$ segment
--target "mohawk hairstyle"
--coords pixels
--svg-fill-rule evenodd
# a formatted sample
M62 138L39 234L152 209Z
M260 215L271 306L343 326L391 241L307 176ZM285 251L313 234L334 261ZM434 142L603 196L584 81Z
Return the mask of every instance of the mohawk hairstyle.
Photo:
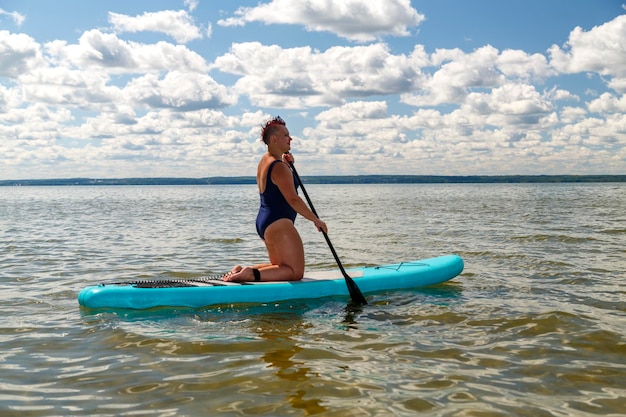
M276 132L278 126L286 126L285 122L279 115L267 122L263 125L261 135L261 139L265 144L269 144L269 140L270 136Z

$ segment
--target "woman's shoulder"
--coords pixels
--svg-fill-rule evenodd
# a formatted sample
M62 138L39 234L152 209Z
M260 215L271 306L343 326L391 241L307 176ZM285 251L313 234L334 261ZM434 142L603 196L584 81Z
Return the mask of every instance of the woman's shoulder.
M276 159L274 161L270 163L269 168L272 172L272 174L275 172L281 173L285 173L290 172L290 169L288 165L284 162L280 160Z
M269 174L268 175L272 182L277 185L281 183L291 181L293 175L288 165L284 162L280 160L274 160L268 169Z
M258 167L258 171L267 171L267 170L276 160L273 158L266 155L259 160Z
M283 175L289 171L289 167L284 163L280 160L276 159L272 157L263 157L259 162L257 170L257 180L263 184L265 178L269 175L272 179L276 178L275 175L279 176Z

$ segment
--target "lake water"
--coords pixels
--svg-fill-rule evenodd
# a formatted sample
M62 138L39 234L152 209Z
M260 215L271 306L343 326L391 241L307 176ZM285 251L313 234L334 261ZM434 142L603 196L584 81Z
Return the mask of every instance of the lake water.
M346 267L406 261L451 253L464 257L465 271L449 283L429 288L369 295L367 307L351 308L343 297L265 305L225 305L218 308L96 312L79 308L76 298L79 289L102 281L194 277L225 272L237 263L250 264L265 261L264 247L253 229L258 200L254 186L0 187L0 415L30 416L414 416L617 416L626 413L626 184L311 185L306 187L321 217L328 223L330 239ZM322 236L305 219L296 221L306 245L308 269L328 269L336 266Z

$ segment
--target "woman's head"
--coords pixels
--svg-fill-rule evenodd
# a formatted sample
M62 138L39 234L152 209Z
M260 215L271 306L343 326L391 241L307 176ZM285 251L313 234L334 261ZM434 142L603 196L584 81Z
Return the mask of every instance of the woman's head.
M280 130L280 126L286 126L285 122L279 115L264 124L262 130L261 135L261 139L265 144L269 144L271 135L275 135L278 130Z

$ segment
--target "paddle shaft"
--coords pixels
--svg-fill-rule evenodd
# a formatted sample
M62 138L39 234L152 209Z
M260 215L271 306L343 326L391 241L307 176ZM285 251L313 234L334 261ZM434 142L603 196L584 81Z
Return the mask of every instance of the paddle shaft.
M327 234L324 230L321 231L336 262L346 282L352 301L359 304L365 305L367 302L365 298L355 282L347 273L344 268ZM309 196L298 173L293 164L294 163L288 162L300 187L301 188L311 210L315 216L319 217Z

